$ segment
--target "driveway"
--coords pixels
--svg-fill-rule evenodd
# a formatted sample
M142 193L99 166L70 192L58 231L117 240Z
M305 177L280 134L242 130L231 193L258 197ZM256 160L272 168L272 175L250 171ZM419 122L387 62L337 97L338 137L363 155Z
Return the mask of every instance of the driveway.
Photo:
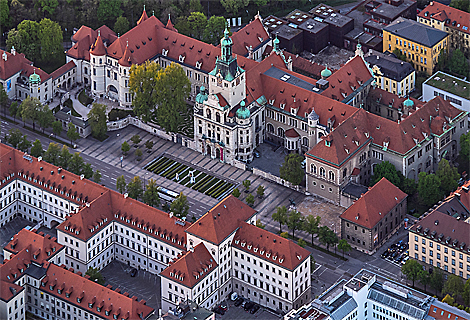
M286 155L284 152L285 148L281 147L272 146L271 144L264 143L259 145L256 149L260 154L260 158L254 158L250 165L252 167L254 167L270 173L277 176L280 176L279 168L283 163Z

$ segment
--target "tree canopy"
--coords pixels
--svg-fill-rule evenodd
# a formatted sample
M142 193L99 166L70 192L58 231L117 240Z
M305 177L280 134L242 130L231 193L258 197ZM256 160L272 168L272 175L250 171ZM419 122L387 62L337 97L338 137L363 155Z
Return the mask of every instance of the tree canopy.
M121 16L119 17L118 17L114 25L114 30L117 34L122 35L129 31L129 20L125 17Z
M301 165L304 157L296 153L291 153L285 157L284 163L280 166L280 176L281 178L290 182L294 185L299 185L305 177L305 172Z
M304 219L301 213L302 212L300 212L296 210L291 210L293 211L290 211L287 217L287 224L288 228L292 231L292 238L295 239L295 231L301 229L303 229L302 228L304 224Z
M420 202L429 207L433 205L440 200L443 196L440 189L440 181L438 177L434 174L428 174L425 172L420 172L418 176L419 177L418 182L418 193Z
M272 215L272 219L277 222L279 223L280 230L279 233L282 233L282 226L283 224L287 224L287 213L288 211L286 207L284 206L279 206L281 207L277 207L275 212Z
M106 134L107 130L106 119L106 105L103 104L93 103L92 107L88 115L88 119L92 132L93 137L100 139L104 138Z
M147 184L146 189L143 195L143 202L147 204L152 207L157 205L158 207L160 204L160 200L158 192L158 186L155 179L150 179Z
M146 61L146 62L140 65L131 65L129 80L130 91L134 96L132 102L134 112L137 117L141 117L145 121L151 120L157 101L158 90L156 87L156 82L157 76L161 68L160 65L155 62Z
M181 192L177 198L171 203L170 209L176 217L182 218L187 216L189 208L189 204L186 196Z
M421 265L416 260L412 259L408 259L401 269L402 273L407 277L407 279L412 281L412 284L414 288L414 283L418 278L419 274L423 269Z
M409 195L415 194L416 190L416 185L415 180L404 177L401 171L397 170L393 164L388 161L384 161L374 166L374 175L371 177L370 186L374 185L384 177L401 190Z
M442 159L438 165L438 169L436 172L437 177L440 181L440 190L443 195L447 195L458 187L458 180L460 176L456 167L450 165L446 159Z
M143 193L143 187L142 180L137 176L131 179L131 180L127 185L127 190L128 196L134 199L139 199L142 197Z

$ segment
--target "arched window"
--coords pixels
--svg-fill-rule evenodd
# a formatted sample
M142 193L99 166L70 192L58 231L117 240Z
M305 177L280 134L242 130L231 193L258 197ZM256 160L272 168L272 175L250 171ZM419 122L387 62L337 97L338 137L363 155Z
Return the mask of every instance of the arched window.
M206 109L206 117L210 119L211 119L211 110L210 109Z
M270 123L268 123L267 126L267 131L270 133L274 133L274 126Z
M335 175L334 172L330 171L329 172L329 178L330 180L334 180L335 179Z
M283 139L285 135L285 132L283 128L279 127L277 131L278 131L278 136L282 137Z
M313 174L317 174L317 169L315 165L313 164L311 164L311 173Z
M320 167L320 175L324 177L325 177L326 173L325 169L322 167Z
M216 112L216 121L219 122L220 122L220 113L218 112Z
M303 146L304 146L308 147L309 145L309 141L307 137L303 137L302 142Z
M99 64L102 64L102 59L100 57L99 62Z

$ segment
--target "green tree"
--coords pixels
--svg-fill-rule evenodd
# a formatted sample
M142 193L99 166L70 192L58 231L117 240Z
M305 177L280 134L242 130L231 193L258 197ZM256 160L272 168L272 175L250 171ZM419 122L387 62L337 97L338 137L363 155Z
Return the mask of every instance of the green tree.
M99 3L97 10L97 15L98 21L103 21L104 24L108 24L108 25L118 17L122 15L121 4L121 0L100 0Z
M72 156L69 162L69 171L77 175L81 175L85 164L83 158L81 157L79 152L75 152Z
M93 174L93 181L99 184L101 181L101 174L100 170L96 170Z
M140 149L141 148L137 148L135 151L136 160L139 161L140 161L143 153L142 152Z
M304 239L300 238L297 243L300 247L304 248L307 244L307 243Z
M9 9L8 0L0 0L0 30L6 30L10 23L10 13Z
M338 249L342 251L343 253L343 259L344 257L344 253L352 250L352 248L350 244L348 243L346 239L340 239L338 243Z
M203 38L205 42L215 45L217 45L221 38L222 38L225 27L226 21L224 17L220 16L211 16L207 23L207 25L204 31Z
M469 73L469 70L468 61L462 51L458 49L454 50L456 51L453 51L450 58L448 67L451 72L458 74L464 77L468 77Z
M260 184L256 190L257 195L259 198L263 198L264 196L265 190L264 186L261 185Z
M92 132L92 136L98 139L103 139L106 135L107 130L106 119L106 105L103 104L93 103L92 107L88 115L88 119Z
M442 272L439 268L434 267L433 271L431 275L430 281L430 285L435 291L436 296L438 293L442 291L444 283L444 280Z
M34 62L39 60L41 52L40 47L39 32L40 34L40 25L38 22L29 20L23 20L17 27L17 29L11 29L8 34L8 37L6 42L7 46L7 51L10 51L13 46L17 52L25 54L26 58Z
M426 287L430 284L431 280L431 276L430 274L427 270L421 269L419 273L418 274L418 279L420 282L424 287L424 291L427 292L426 289Z
M203 12L203 8L200 2L200 0L190 0L189 5L189 12Z
M157 103L158 88L156 86L157 77L161 68L160 65L155 62L148 61L140 65L134 64L130 68L129 83L130 88L129 91L134 95L132 103L134 113L137 117L141 117L143 121L147 122L152 119L152 114Z
M305 220L304 227L303 225L303 230L310 234L311 236L311 242L313 246L314 235L319 233L319 225L321 218L322 217L318 216L308 215Z
M242 183L245 188L245 192L248 193L251 185L251 181L247 179L242 182L244 183Z
M239 198L241 193L240 192L238 188L236 188L232 191L232 195L237 198Z
M15 101L10 104L9 111L10 115L14 117L14 121L16 122L16 118L18 110L18 102Z
M63 40L62 31L60 25L56 22L50 20L45 18L40 21L39 26L39 42L40 46L41 58L44 61L51 59L55 60L58 59L58 55L63 52Z
M329 250L329 246L338 243L338 238L335 232L326 226L323 226L319 228L318 238L321 244L326 245L328 252Z
M41 8L44 13L49 13L47 14L51 17L53 16L56 9L59 4L57 0L39 0L36 2L36 6Z
M446 282L445 281L442 291L442 295L447 294L451 295L454 299L456 299L463 294L464 290L464 284L462 280L459 276L452 274L448 276L448 278Z
M7 94L3 85L1 85L0 88L0 105L2 108L4 112L4 116L6 112L6 109L8 106L9 99ZM10 111L10 115L11 114L11 110L8 111ZM11 107L9 108L11 109Z
M105 283L104 277L103 277L98 268L89 267L85 274L89 276L91 281L93 281L99 283L100 285L104 285Z
M455 300L455 299L448 294L446 294L444 298L443 297L442 302L444 302L450 305L453 305Z
M276 213L275 211L272 215L272 219L277 222L279 223L280 229L279 233L281 234L282 232L282 226L283 224L287 224L287 217L288 219L287 213L288 211L286 207L285 206L281 206L276 208Z
M287 231L285 232L280 233L280 236L286 239L288 239L289 236Z
M156 116L158 124L167 132L177 132L178 126L183 120L181 113L187 110L187 106L186 102L188 98L191 88L191 84L183 69L179 64L172 63L164 69L159 71L156 82L158 91L157 102L158 107L156 111Z
M58 158L57 163L58 161L57 165L65 169L66 170L68 169L70 161L72 157L72 154L70 154L69 149L66 145L63 145Z
M132 136L130 140L133 142L134 146L134 147L138 145L141 141L141 140L140 136L136 134L137 135Z
M189 204L186 196L181 192L177 198L171 203L170 209L176 217L182 218L187 216L189 208Z
M467 279L467 280L464 285L462 296L465 305L469 305L470 303L470 279Z
M25 135L23 135L18 145L18 149L26 153L31 146L32 145L30 141L27 140L27 136Z
M266 225L261 222L261 219L257 219L256 222L256 226L262 229L265 229Z
M126 33L126 32L130 30L129 25L129 20L125 17L122 16L118 17L114 25L114 30L117 34L122 35Z
M407 277L407 279L412 281L412 285L414 289L414 285L416 279L417 280L419 276L419 274L423 269L421 265L416 260L412 259L408 259L401 269L402 273Z
M160 200L158 192L158 186L155 179L149 179L146 189L143 195L143 202L150 206L154 207L155 205L159 206L160 204Z
M372 186L376 184L378 182L384 177L390 182L396 186L400 188L402 181L401 172L397 170L393 164L388 161L383 161L375 166L374 169L374 173L371 179L370 185Z
M249 4L249 0L220 0L220 2L224 8L224 9L230 13L235 16L240 10L245 8Z
M149 139L149 141L148 139L145 143L145 146L147 150L147 153L150 153L152 148L153 148L154 144L154 142L153 141Z
M35 124L39 117L40 110L42 109L42 106L40 102L37 98L31 98L31 96L28 96L21 104L21 116L23 120L23 121L30 120L32 121L33 127L33 132L35 129Z
M39 139L36 139L33 143L31 149L31 155L35 157L37 157L42 156L42 155L44 152L42 145Z
M284 163L280 166L280 176L281 178L290 182L294 185L299 185L302 181L304 179L305 173L304 169L302 169L301 164L303 160L303 156L296 153L291 153L285 157Z
M135 177L131 179L127 186L127 190L128 196L136 200L142 197L143 193L143 186L142 181L139 176L135 176Z
M463 166L467 168L470 161L470 132L469 132L465 134L462 134L460 137L460 146L461 148L459 156L460 155L461 162L462 161L464 161L466 165Z
M82 173L86 179L89 179L93 177L93 171L92 167L90 163L86 163L83 167Z
M39 107L38 114L38 123L44 134L45 129L50 127L54 121L55 119L53 112L49 107L48 105L43 105Z
M11 129L8 131L8 135L7 142L9 143L16 149L20 143L23 137L23 136L22 132L18 129Z
M302 215L299 211L295 210L293 210L289 212L287 219L287 225L290 230L292 230L292 238L295 239L295 232L296 230L300 230L304 224L304 219Z
M73 123L69 123L68 126L67 137L70 139L71 143L72 144L74 143L72 142L76 140L80 137L74 124Z
M451 0L450 5L450 6L466 12L470 12L470 2L467 0Z
M62 131L62 124L61 122L57 120L52 123L52 129L53 133L57 136L59 136Z
M60 154L61 150L59 144L57 143L50 142L48 148L45 152L43 157L44 161L48 162L54 165L58 165L59 161Z
M188 18L188 22L191 32L190 36L196 39L201 40L203 39L204 32L208 23L207 18L202 12L191 12Z
M246 197L245 201L246 200L247 203L251 208L254 204L254 200L255 200L253 195L251 193Z
M126 183L124 175L121 175L121 176L117 178L116 183L116 188L122 195L126 190L127 185Z
M126 141L124 141L121 146L121 150L124 155L128 155L127 154L130 150L131 147L130 146L128 142Z
M458 180L460 176L456 167L450 165L446 159L441 159L438 165L438 169L436 173L437 178L440 180L440 186L441 194L446 195L455 190L458 186Z
M440 189L440 181L438 177L434 174L428 174L425 172L420 172L418 176L418 193L420 202L429 207L433 205L441 199L442 195Z
M393 55L394 53L396 57L401 60L406 62L407 61L406 59L406 55L402 54L398 48L395 48L393 51Z

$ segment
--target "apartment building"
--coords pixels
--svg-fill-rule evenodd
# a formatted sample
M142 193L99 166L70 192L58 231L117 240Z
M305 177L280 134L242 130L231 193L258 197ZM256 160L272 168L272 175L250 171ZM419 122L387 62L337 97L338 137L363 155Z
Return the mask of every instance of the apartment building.
M445 5L436 1L431 1L427 7L425 8L418 14L417 21L421 23L446 32L450 35L449 42L450 47L454 49L459 49L468 54L470 49L469 39L470 35L469 26L470 28L470 13Z
M403 18L399 18L383 29L383 51L393 51L397 48L403 54L416 70L426 72L429 76L433 74L438 61L441 50L447 50L449 45L448 34L445 32L420 23L416 21Z
M32 230L23 229L17 234L12 239L4 248L4 255L5 259L0 267L2 289L0 293L0 313L3 319L26 319L26 311L37 317L45 319L65 319L70 320L93 319L146 319L154 313L153 309L147 306L144 300L138 301L136 297L129 298L129 293L121 294L119 289L113 291L111 287L104 287L90 280L88 276L82 276L81 272L74 273L73 269L68 270L62 262L64 261L64 246L57 243L57 239Z
M384 177L357 200L345 211L340 215L341 223L341 238L346 240L355 248L369 254L373 254L400 227L407 212L407 195L395 186L385 178Z
M470 250L468 244L468 235L470 231L470 196L469 192L470 182L467 181L464 185L460 187L448 197L426 213L424 218L417 222L409 231L409 249L411 257L427 265L440 268L449 273L457 275L466 279L470 278Z
M410 63L398 59L391 54L382 53L370 50L365 56L365 59L369 64L374 74L376 87L380 88L394 94L405 96L409 95L415 88L416 72Z
M362 269L348 281L342 280L331 287L310 303L292 310L284 316L283 320L328 320L345 319L349 320L360 319L395 319L399 320L448 319L469 319L468 313L455 307L449 305L400 283L394 281L368 270Z

